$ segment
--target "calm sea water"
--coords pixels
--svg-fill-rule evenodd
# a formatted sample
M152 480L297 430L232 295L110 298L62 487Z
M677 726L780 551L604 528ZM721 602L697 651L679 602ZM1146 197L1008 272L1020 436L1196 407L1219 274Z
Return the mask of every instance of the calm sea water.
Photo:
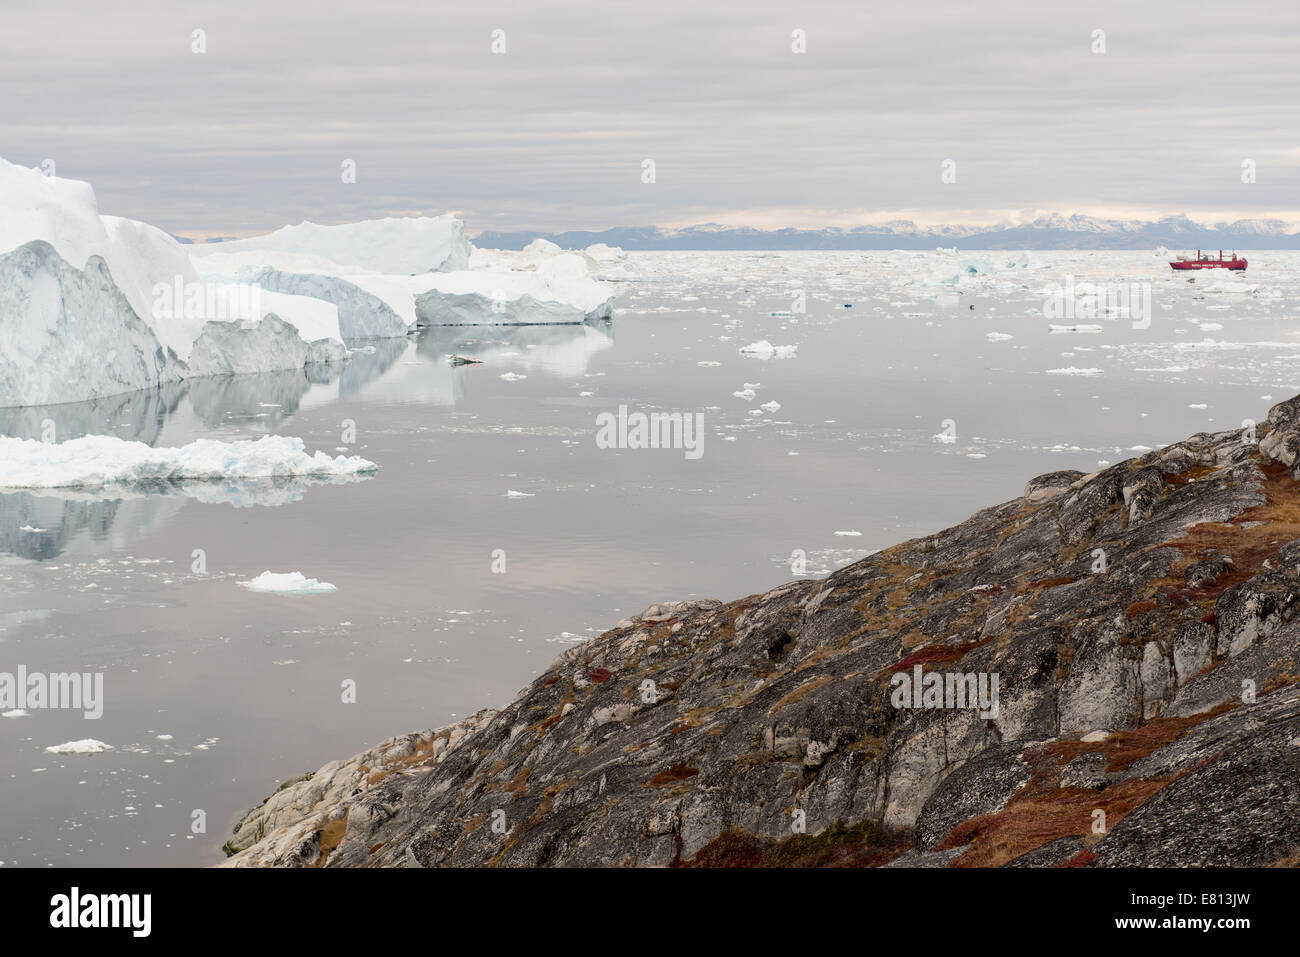
M563 649L658 600L749 595L790 579L794 550L807 554L808 575L823 574L874 549L958 522L978 508L1018 495L1031 475L1062 468L1092 469L1197 431L1236 427L1300 390L1300 253L1253 253L1247 277L1177 277L1152 253L633 253L614 322L602 326L440 329L410 340L368 343L341 374L256 376L194 382L173 391L42 409L0 410L0 433L36 438L50 419L63 440L89 431L171 447L202 437L300 436L310 448L364 455L382 467L373 478L351 484L225 485L105 493L0 493L0 670L103 672L106 704L100 720L53 710L0 719L0 860L6 865L197 865L218 862L231 824L286 777L354 753L395 733L443 723L509 699ZM598 448L597 415L628 410L704 415L704 452ZM1066 279L1150 287L1150 323L1127 317L1046 319L1043 302ZM296 571L337 585L336 593L304 598L251 593L237 584L265 571ZM738 352L756 340L797 347L797 357L762 361ZM50 754L47 747L91 737L113 746L99 754ZM1095 323L1100 333L1051 333L1049 323ZM450 367L446 353L481 356L483 365ZM356 703L341 700L346 680L356 683ZM206 816L206 833L191 833L197 810Z

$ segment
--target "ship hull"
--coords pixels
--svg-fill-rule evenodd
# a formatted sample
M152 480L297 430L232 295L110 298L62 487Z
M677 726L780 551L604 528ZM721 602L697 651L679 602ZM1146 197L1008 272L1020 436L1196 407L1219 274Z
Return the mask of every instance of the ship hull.
M1195 270L1220 268L1235 271L1244 271L1248 266L1247 260L1208 261L1178 261L1170 262L1170 266L1176 270Z

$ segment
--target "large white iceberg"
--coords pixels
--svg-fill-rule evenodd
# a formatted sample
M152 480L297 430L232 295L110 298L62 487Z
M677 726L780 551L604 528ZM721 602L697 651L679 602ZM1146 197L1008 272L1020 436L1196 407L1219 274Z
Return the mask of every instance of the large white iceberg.
M184 246L160 230L142 223L99 214L93 190L87 183L53 177L0 160L0 406L64 403L157 386L184 378L232 371L260 372L299 368L305 363L341 360L345 355L334 305L298 296L253 295L228 283L202 283Z
M540 238L519 252L474 250L465 238L463 221L451 216L383 219L333 226L304 223L250 239L186 246L150 224L99 214L92 188L86 183L56 178L0 160L0 407L43 405L87 400L203 376L289 371L348 358L344 339L397 338L422 326L580 323L612 316L612 289L595 276L621 268L625 258L615 247L593 246L585 252L567 252Z
M289 249L281 242L248 246L249 241L212 244L195 251L195 262L209 279L219 276L277 291L324 299L338 306L341 334L346 338L381 338L402 336L419 326L577 323L611 317L613 300L610 288L592 275L606 266L583 253L567 252L547 240L537 239L522 251L488 250L471 247L458 232L459 242L449 251L433 250L423 260L397 257L349 257L333 243L295 243ZM440 261L445 267L409 275L397 267L420 261ZM402 220L382 220L362 225L390 224L387 228L400 235ZM618 262L617 252L606 246L608 263ZM414 229L410 241L417 242L422 234ZM388 267L388 272L374 271L373 266Z

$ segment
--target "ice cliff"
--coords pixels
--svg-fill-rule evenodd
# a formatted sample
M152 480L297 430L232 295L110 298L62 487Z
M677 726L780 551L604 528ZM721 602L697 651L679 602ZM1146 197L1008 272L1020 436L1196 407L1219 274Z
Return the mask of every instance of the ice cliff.
M611 317L612 288L593 277L603 270L618 270L620 251L601 246L593 255L566 252L542 240L515 254L475 250L466 239L463 221L451 216L380 219L334 226L304 223L247 239L188 247L150 224L100 214L90 184L50 176L0 160L0 408L80 401L202 376L283 371L347 360L346 339L397 338L429 325L578 323Z
M202 283L183 246L164 232L146 224L99 214L93 190L87 183L53 177L0 160L0 406L66 403L150 387L188 377L228 372L262 372L301 368L305 362L340 361L345 355L334 305L300 296L249 295L227 283Z

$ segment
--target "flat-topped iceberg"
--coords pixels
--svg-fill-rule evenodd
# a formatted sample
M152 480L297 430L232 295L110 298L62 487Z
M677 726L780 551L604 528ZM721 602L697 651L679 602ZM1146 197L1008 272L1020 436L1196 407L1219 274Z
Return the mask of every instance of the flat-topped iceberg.
M358 456L330 456L322 452L308 454L300 437L271 436L231 442L201 439L180 447L160 448L105 435L91 435L57 444L27 439L0 437L0 488L25 489L103 488L109 486L137 486L149 483L224 480L245 478L340 477L373 473L379 466Z
M587 262L578 254L563 253L542 258L533 268L482 271L470 270L412 277L407 281L413 293L418 325L526 324L579 323L591 320L607 319L612 316L613 300L609 287L593 279Z
M199 258L211 253L232 254L259 253L273 255L265 261L274 264L274 254L305 254L350 270L383 274L406 275L467 268L470 249L464 234L464 222L448 213L438 217L387 218L330 226L307 222L285 227L265 235L195 247L193 254Z
M270 290L322 299L337 305L341 334L350 339L398 337L422 326L579 323L611 317L613 300L610 288L594 278L593 273L607 267L584 253L568 252L540 238L521 251L489 250L468 247L441 258L455 267L409 274L394 270L383 274L367 268L367 262L399 266L397 259L333 262L325 256L340 254L322 243L309 249L250 248L239 242L212 244L195 253L195 263L210 281L222 276ZM606 246L607 265L619 262L616 253Z

